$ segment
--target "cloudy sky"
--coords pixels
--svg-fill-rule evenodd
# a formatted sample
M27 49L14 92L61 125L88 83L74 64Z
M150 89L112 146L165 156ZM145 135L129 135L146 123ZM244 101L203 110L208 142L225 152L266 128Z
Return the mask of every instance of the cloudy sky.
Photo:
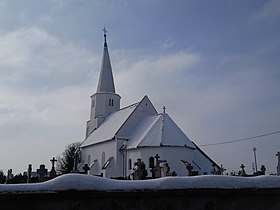
M83 140L85 135L85 123L89 119L90 95L95 92L100 68L103 43L102 29L105 24L108 31L108 41L117 92L122 96L122 107L138 101L147 94L159 112L166 106L167 112L188 136L198 145L204 145L240 139L280 131L280 0L235 0L215 0L211 1L193 0L121 0L117 1L101 0L0 0L0 167L5 173L11 167L15 173L25 171L30 162L35 170L42 162L50 169L50 159L61 154L67 144ZM245 164L247 173L251 173L254 159L252 148L257 147L258 168L264 163L268 173L276 173L277 159L275 155L280 149L280 132L273 135L229 144L200 147L214 160L226 168L227 172L238 171L241 163Z

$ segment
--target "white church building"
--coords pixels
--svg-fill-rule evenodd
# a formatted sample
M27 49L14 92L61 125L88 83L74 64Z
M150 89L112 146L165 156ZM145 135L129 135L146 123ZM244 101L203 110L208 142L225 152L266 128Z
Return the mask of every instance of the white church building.
M86 126L86 137L80 146L81 156L81 161L77 169L81 171L86 167L88 168L88 174L101 176L111 178L132 176L135 171L139 170L140 163L145 164L146 174L149 177L158 177L170 175L187 176L192 174L211 174L221 168L210 158L193 142L186 135L163 109L163 113L158 113L148 96L144 96L141 101L125 107L120 108L120 103L121 97L116 93L106 38L106 32L104 29L104 43L103 56L97 90L91 97L90 118Z

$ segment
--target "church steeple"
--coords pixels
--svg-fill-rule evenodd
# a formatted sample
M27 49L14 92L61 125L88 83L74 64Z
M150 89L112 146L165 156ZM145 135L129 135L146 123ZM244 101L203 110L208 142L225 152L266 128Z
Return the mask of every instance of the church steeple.
M103 30L104 34L104 45L102 62L101 66L101 70L100 72L98 85L97 89L97 93L115 93L115 89L114 82L111 65L108 49L106 37L107 37L107 32L105 28L105 26Z
M110 60L107 43L107 32L104 26L103 33L104 31L104 45L102 62L101 67L98 84L96 93L91 96L91 110L90 119L87 123L86 138L96 129L100 126L105 119L112 113L120 110L120 101L121 97L115 93L115 89L113 75Z

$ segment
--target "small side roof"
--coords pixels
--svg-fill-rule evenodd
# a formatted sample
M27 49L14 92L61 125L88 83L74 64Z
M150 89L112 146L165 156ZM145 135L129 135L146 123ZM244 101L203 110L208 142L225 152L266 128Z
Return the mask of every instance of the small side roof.
M142 147L167 146L180 146L189 147L195 149L196 147L192 142L186 135L178 126L169 116L168 114L164 113L163 114L159 114L155 116L149 116L140 121L138 125L133 132L128 142L127 148L130 149Z

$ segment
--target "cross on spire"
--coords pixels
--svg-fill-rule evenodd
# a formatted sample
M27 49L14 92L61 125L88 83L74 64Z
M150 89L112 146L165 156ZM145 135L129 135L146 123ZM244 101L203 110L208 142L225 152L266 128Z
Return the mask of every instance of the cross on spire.
M106 39L108 31L106 29L104 25L104 28L102 30L104 33L104 37L105 45L106 47L107 43Z

